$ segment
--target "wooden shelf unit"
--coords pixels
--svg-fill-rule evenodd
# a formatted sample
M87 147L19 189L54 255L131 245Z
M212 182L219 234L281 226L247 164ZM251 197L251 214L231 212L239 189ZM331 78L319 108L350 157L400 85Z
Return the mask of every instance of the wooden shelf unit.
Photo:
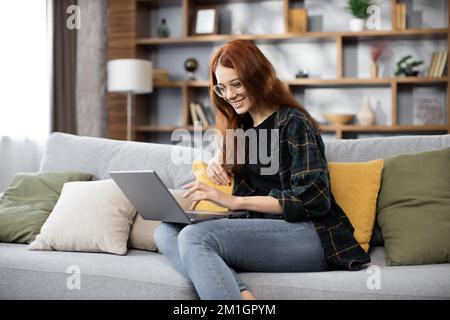
M447 75L441 78L414 77L366 79L344 77L343 56L346 42L377 39L447 39L448 53L450 53L449 36L449 28L431 29L382 30L354 32L317 32L270 34L254 34L234 35L224 34L196 36L190 34L190 23L195 7L207 4L224 4L236 2L261 2L265 0L217 0L213 1L197 0L109 0L109 59L139 57L142 50L149 50L163 46L170 46L214 43L223 43L235 39L245 39L260 42L309 41L332 41L336 42L337 62L336 79L316 79L310 78L285 80L286 84L293 88L304 87L389 87L391 94L391 112L392 126L383 125L367 126L349 125L341 126L323 125L323 132L335 132L337 138L344 138L344 132L445 132L450 133L450 82ZM398 87L404 85L446 86L447 95L446 101L447 125L431 126L398 125ZM133 98L133 140L148 140L148 133L169 132L178 128L194 129L190 123L189 103L198 90L208 90L209 81L170 81L154 84L155 90L164 89L172 89L179 90L182 101L182 125L163 125L159 126L140 124L138 117L151 115L149 110L136 110L136 108L149 108L149 103L142 103L143 99ZM142 30L149 30L150 10L169 6L177 6L181 8L182 28L180 37L168 38L147 37ZM125 98L116 94L108 94L108 125L110 138L124 139L126 130ZM291 0L281 0L284 4L285 31L287 27ZM448 0L448 18L450 22L450 0ZM391 0L391 5L393 9L397 0ZM450 66L450 54L446 64Z

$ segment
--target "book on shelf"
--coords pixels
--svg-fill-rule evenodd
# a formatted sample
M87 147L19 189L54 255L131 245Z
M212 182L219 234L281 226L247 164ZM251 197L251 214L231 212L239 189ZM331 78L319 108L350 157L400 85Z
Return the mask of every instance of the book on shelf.
M211 126L215 125L215 113L212 107L200 104L201 103L190 102L189 107L190 109L191 119L192 125L193 123L194 125L195 121L201 121L202 125L207 126Z
M195 121L199 121L199 119L197 115L196 107L194 102L191 102L189 105L190 109L191 119L192 124L195 124Z
M432 57L432 58L428 72L428 76L431 77L442 77L444 74L445 68L447 64L447 58L448 54L445 50L441 52L433 52Z
M396 13L396 29L399 30L405 30L406 28L406 13L407 9L406 4L396 4L395 15Z
M441 52L440 51L440 56L437 73L436 77L441 77L444 75L444 71L447 63L447 57L448 53L445 51Z
M211 126L215 125L216 120L215 119L215 112L212 107L212 106L207 105L209 106L203 106L204 111L209 124Z
M203 125L208 126L209 126L209 123L207 119L204 111L201 104L197 103L195 103L196 111L199 118Z
M307 10L304 8L294 8L289 10L289 32L300 33L307 32L308 28L308 23Z
M437 52L433 52L431 62L428 71L428 77L434 77L434 71L436 68L437 54L438 54Z
M170 81L168 71L167 69L153 69L153 78L154 82L158 83L159 82L168 82Z

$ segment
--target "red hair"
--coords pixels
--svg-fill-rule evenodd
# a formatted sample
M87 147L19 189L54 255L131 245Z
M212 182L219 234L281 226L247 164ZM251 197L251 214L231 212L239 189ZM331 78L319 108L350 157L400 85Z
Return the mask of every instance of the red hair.
M245 89L247 94L253 98L256 104L272 105L278 107L283 106L299 109L316 130L320 132L320 127L318 123L294 97L287 85L277 78L275 70L270 62L253 42L245 40L234 40L227 43L218 49L212 57L210 63L210 95L212 104L217 109L216 118L216 127L225 138L226 129L234 129L243 128L244 115L237 114L229 103L215 94L213 88L217 81L215 74L216 69L219 64L224 67L234 69ZM228 166L224 161L225 167L230 171L235 171L239 166L234 165ZM226 141L223 142L223 156L226 160Z

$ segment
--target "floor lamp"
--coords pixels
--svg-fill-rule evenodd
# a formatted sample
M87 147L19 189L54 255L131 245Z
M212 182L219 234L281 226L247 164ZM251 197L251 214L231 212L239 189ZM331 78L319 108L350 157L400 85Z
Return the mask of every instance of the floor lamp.
M108 61L107 70L108 75L107 80L107 87L109 92L127 93L127 140L131 140L131 98L133 94L141 94L150 93L153 91L152 68L152 62L147 60L137 59L117 59Z

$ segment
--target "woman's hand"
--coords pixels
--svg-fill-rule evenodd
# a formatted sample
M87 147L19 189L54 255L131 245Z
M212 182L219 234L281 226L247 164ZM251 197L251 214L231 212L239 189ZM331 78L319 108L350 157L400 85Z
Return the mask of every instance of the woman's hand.
M189 210L194 210L199 201L203 200L207 200L212 202L220 206L225 207L231 210L236 210L237 206L237 197L228 194L218 190L213 187L199 181L192 181L183 186L183 188L188 189L183 195L183 199L187 197L194 192L193 200L192 204Z
M229 185L230 183L230 179L228 174L222 165L218 163L215 159L214 159L209 162L209 163L206 169L207 176L216 184L219 185Z

